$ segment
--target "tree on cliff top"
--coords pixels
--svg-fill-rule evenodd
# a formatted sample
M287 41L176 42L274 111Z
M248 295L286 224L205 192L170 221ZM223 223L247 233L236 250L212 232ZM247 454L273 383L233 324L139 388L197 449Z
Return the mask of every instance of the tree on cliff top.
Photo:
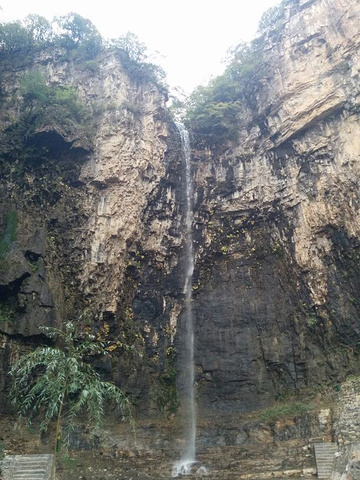
M102 37L92 22L76 13L72 12L64 16L55 17L55 22L60 29L60 44L68 49L81 48L87 57L92 58L98 54L101 50L102 44Z
M149 61L149 53L148 48L136 35L129 31L128 33L110 41L109 46L115 50L121 59L122 63L133 78L142 81L148 81L153 82L159 86L164 87L165 72L161 67Z
M55 455L60 450L62 438L62 426L64 422L69 429L73 424L73 420L84 411L94 426L98 426L101 421L106 404L113 404L120 408L124 418L131 418L129 401L122 391L113 384L108 382L102 381L98 373L85 360L91 356L108 354L105 345L101 342L94 342L93 338L89 336L80 338L76 336L74 324L70 322L65 325L65 331L47 327L42 328L46 335L57 340L58 346L53 347L47 346L39 348L23 356L14 364L9 372L12 378L12 385L10 391L10 396L13 404L17 407L19 416L28 418L29 422L39 414L42 418L41 428L44 432L52 421L56 421L54 448Z
M235 139L238 132L240 118L243 106L249 99L249 86L252 91L259 71L261 54L261 45L257 40L250 43L241 43L228 51L227 66L223 74L210 80L207 86L200 86L191 94L187 103L186 119L194 136L194 144L201 147L205 146L211 148L217 147Z

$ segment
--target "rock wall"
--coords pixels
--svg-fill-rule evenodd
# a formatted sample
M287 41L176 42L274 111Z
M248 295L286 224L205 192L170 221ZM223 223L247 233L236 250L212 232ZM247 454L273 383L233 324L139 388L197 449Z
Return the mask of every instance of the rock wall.
M292 1L285 9L283 26L266 32L264 38L263 67L244 105L243 118L237 144L228 146L223 152L194 152L194 167L197 190L197 282L194 301L197 323L197 357L199 397L209 407L250 409L304 386L338 380L357 367L357 344L359 337L359 194L357 185L359 177L359 40L358 23L360 8L349 1Z
M100 339L107 342L112 353L107 361L96 366L102 373L124 387L137 398L145 388L148 395L151 382L150 371L158 378L166 347L171 344L170 326L164 332L173 308L171 301L165 303L169 291L179 291L175 274L179 262L178 251L182 242L181 231L182 204L180 140L165 109L166 95L164 90L152 82L139 79L128 71L114 52L104 53L98 60L96 71L89 71L86 63L65 55L62 51L48 50L32 59L25 58L2 72L2 89L5 99L2 112L1 192L3 200L0 207L2 231L0 285L2 388L6 382L9 365L19 351L45 340L38 326L43 325L60 325L71 318L81 329L90 330ZM24 143L23 150L28 153L29 145L36 147L36 154L29 153L29 158L13 152L11 140L13 125L18 125L23 105L18 91L22 75L40 69L51 87L62 85L75 86L81 100L91 113L84 126L74 124L68 131L57 124L41 125ZM134 346L136 352L124 351L122 344ZM171 274L173 279L164 287L164 278ZM151 402L156 405L158 394ZM167 310L166 321L161 317Z
M249 410L287 396L294 389L336 381L357 370L357 346L360 333L359 312L359 137L359 7L348 0L294 0L285 7L282 26L271 27L264 35L262 66L243 104L242 120L238 124L238 139L219 150L194 150L192 156L195 190L194 235L196 258L193 292L196 339L197 396L201 410ZM60 325L69 318L107 342L112 351L107 361L96 365L105 377L112 379L136 400L140 412L175 411L177 404L175 373L181 370L181 357L176 364L175 350L182 351L184 209L184 168L179 135L166 110L166 95L157 85L134 78L111 51L101 56L96 69L56 51L2 70L1 138L7 138L22 109L18 89L21 73L30 69L42 69L50 86L73 85L92 114L85 129L75 125L67 132L55 124L41 126L24 145L43 150L42 158L12 158L5 140L1 153L1 256L0 283L1 389L5 389L9 364L21 351L46 340L39 330L39 325ZM135 346L135 350L123 350L122 343Z

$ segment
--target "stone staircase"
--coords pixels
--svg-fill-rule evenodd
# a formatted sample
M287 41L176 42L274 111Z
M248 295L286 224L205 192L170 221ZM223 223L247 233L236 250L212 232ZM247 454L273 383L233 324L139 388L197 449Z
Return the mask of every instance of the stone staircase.
M318 479L328 479L331 477L333 470L335 458L335 453L338 451L337 444L333 443L315 443L314 446L317 469Z
M54 456L49 454L44 454L42 455L13 455L5 456L2 462L2 470L3 480L51 480L51 470L54 459Z

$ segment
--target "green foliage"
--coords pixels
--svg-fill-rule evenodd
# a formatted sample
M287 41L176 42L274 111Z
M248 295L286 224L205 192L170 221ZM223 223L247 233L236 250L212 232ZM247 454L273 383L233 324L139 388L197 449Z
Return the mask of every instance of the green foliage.
M49 86L46 84L44 75L38 71L34 71L23 75L20 79L20 92L26 104L31 104L38 101L41 106L48 106L51 100L52 92Z
M259 417L260 421L272 421L277 420L284 417L291 417L298 416L302 414L310 412L314 407L310 404L306 404L301 402L294 402L283 403L279 403L266 409L261 412Z
M67 15L55 18L55 22L58 26L60 30L59 40L58 40L61 45L69 49L80 48L86 58L93 58L101 51L102 45L102 39L98 31L91 21L82 17L76 13L72 12Z
M95 73L99 71L99 65L97 61L95 60L88 60L84 62L84 68L85 68L93 73Z
M136 63L144 63L147 59L147 48L145 44L141 42L137 36L131 32L129 32L125 35L123 35L118 38L111 41L112 46L121 50L127 55L129 61Z
M70 322L65 325L64 331L53 328L43 327L43 331L50 337L58 340L58 347L40 347L22 357L12 366L10 373L12 380L10 395L13 404L17 407L19 416L28 418L29 422L39 414L43 417L41 428L45 431L51 421L56 420L55 450L61 437L61 426L65 420L68 427L72 425L73 421L83 411L94 426L99 426L107 404L113 404L120 408L124 417L129 416L129 401L122 391L111 383L102 381L99 375L85 360L91 357L108 354L102 342L95 342L91 336L76 336L74 324Z
M290 4L294 2L294 0L282 0L279 4L271 7L266 11L263 14L261 18L258 26L258 30L261 34L265 32L268 28L274 29L278 29L281 24L284 20L285 7Z
M11 322L14 318L14 309L5 301L6 302L1 301L0 304L0 323ZM0 261L0 268L1 266L1 259Z
M52 23L41 16L32 14L27 16L23 22L0 23L0 56L5 55L11 60L11 54L15 52L32 53L37 49L46 48L50 45L64 47L66 51L64 58L74 58L90 62L96 58L104 47L104 42L100 34L92 22L76 13L72 12L63 16L55 17ZM149 54L147 46L139 40L135 34L129 33L107 43L107 48L115 51L121 59L125 68L134 79L141 82L151 82L165 89L165 73L161 67L149 61ZM95 64L87 63L86 68L95 71Z
M238 131L243 105L249 101L248 89L254 84L259 70L261 45L260 41L254 41L249 44L242 43L230 50L226 68L223 74L211 80L206 87L200 86L193 92L188 101L186 113L186 121L191 129L194 136L195 146L214 148L224 144L228 141L235 139Z
M27 50L31 45L31 40L26 29L19 20L7 23L0 23L0 52L12 54L21 50Z
M228 65L225 74L231 78L238 86L243 87L254 78L261 64L261 50L262 46L261 39L256 39L249 43L242 42L236 46L228 50Z
M165 72L162 68L148 61L149 55L147 47L135 34L128 32L127 34L115 39L111 39L110 46L116 52L131 77L140 82L153 82L159 86L164 87Z
M191 129L200 140L200 143L210 147L234 138L236 134L236 127L240 110L241 104L235 92L235 87L229 79L223 76L214 80L206 87L198 87L191 96L189 105L186 116L187 120L191 125Z
M312 315L306 318L306 322L309 327L314 327L319 324L319 319L314 315Z
M272 253L276 255L280 258L284 258L285 254L285 252L283 246L280 244L274 244L274 246L272 248Z
M4 230L0 234L0 262L4 260L10 249L11 245L16 239L17 215L17 211L10 211L6 214L5 221L5 226Z
M62 30L61 38L66 46L74 47L78 45L82 42L87 41L95 36L99 35L97 30L90 20L84 18L76 13L72 12L67 15L55 18L55 21Z
M52 106L54 111L54 118L60 119L63 122L72 119L78 122L82 122L85 118L87 113L85 108L83 104L79 101L78 95L74 87L68 86L62 86L60 87L56 87L52 89L52 95L50 98L51 101L50 106Z
M55 35L48 20L41 16L33 14L29 14L23 22L17 21L0 24L0 52L12 54L24 50L28 51L36 46L48 44Z
M177 373L175 369L176 351L173 347L169 347L166 351L165 367L164 371L160 376L160 388L157 393L157 403L160 409L164 412L171 413L175 413L179 406L179 401L178 394L176 386L176 381Z
M25 19L23 23L28 35L29 39L29 43L33 45L41 45L51 41L54 35L50 22L46 18L36 14L29 14Z
M20 79L20 93L24 101L21 115L17 122L8 128L8 130L2 134L8 137L7 143L3 138L3 143L9 145L9 150L13 152L11 155L15 152L18 157L24 158L32 153L25 149L26 141L39 129L49 124L58 126L66 130L70 129L75 125L84 125L87 118L88 112L85 106L80 102L76 90L70 86L56 86L50 87L46 82L45 76L40 71L33 71L23 75Z
M63 121L67 118L73 118L79 122L85 116L85 109L79 100L78 95L74 87L68 86L57 86L51 87L47 85L45 77L40 71L33 71L22 76L20 80L20 92L25 102L25 107L29 107L32 109L31 113L46 118L54 116L53 120ZM42 111L45 109L51 109L46 112Z
M44 48L50 45L59 45L69 50L77 50L84 59L91 59L98 55L102 48L102 39L100 34L90 20L86 19L75 13L70 13L64 16L56 17L51 24L45 17L34 14L28 15L23 22L17 21L0 24L0 53L5 54L11 54L15 52L26 51L32 51L36 48Z
M264 32L267 28L272 27L272 28L276 27L278 22L281 18L283 14L284 11L282 6L281 5L278 5L271 7L266 11L265 11L260 20L258 28L260 32Z
M88 120L89 116L89 109L80 102L76 90L71 86L49 86L42 72L36 71L30 71L19 78L19 92L23 100L17 119L5 129L0 131L1 157L12 164L16 161L16 174L22 174L30 165L38 165L49 159L49 151L53 157L61 153L61 149L57 147L56 143L45 145L36 142L35 134L51 127L54 131L58 131L59 135L76 133L80 131L84 136L88 134L89 126Z

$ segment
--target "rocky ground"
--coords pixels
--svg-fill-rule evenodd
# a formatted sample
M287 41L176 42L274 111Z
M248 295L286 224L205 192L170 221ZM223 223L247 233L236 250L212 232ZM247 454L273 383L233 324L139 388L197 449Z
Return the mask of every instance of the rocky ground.
M332 441L333 426L332 414L337 396L343 396L347 403L355 401L350 389L338 392L333 390L316 394L309 398L290 399L276 404L273 408L245 415L235 414L212 416L208 414L205 418L199 418L197 456L198 464L192 469L191 478L215 480L264 480L270 478L292 479L296 480L315 478L316 472L313 443ZM106 421L101 431L94 436L84 427L72 435L73 449L59 455L57 462L57 480L98 480L107 479L146 480L171 479L174 465L181 457L181 445L180 438L181 427L175 418L151 420L138 420L136 424L136 439L130 425L115 421ZM42 453L51 453L52 433L40 438L36 424L32 427L23 426L15 428L16 418L3 416L0 420L0 438L5 454ZM345 416L338 413L337 417L342 419L342 432L346 430L344 426ZM300 412L302 406L307 405L312 407ZM201 465L206 466L207 474L202 469L198 470Z
M191 475L180 477L187 478L218 480L257 480L276 479L303 480L317 477L314 449L314 443L337 442L339 450L335 464L334 478L342 480L346 468L348 478L359 480L360 464L360 430L359 426L360 404L360 378L351 378L346 383L276 403L273 407L252 413L242 414L202 415L198 420L197 445L197 463L192 469ZM71 435L72 449L59 453L57 461L57 480L153 480L173 478L174 465L181 459L181 425L176 417L137 420L135 429L113 418L105 421L102 429L93 434L85 423ZM52 430L40 437L37 423L31 426L19 425L15 416L3 415L0 419L0 446L5 454L48 453L52 451Z

